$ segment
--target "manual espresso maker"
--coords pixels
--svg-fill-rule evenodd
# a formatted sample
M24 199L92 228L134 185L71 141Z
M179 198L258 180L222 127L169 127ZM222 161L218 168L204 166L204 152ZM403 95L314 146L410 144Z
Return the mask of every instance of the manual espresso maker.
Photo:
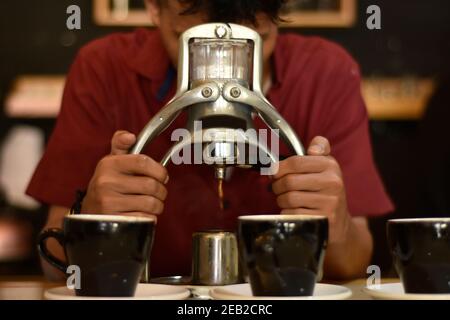
M173 99L152 118L140 134L130 153L140 154L146 146L166 129L178 116L181 112L188 112L187 122L184 129L189 133L171 147L161 160L161 164L165 166L183 151L193 150L195 164L205 164L214 166L215 176L219 182L219 193L228 168L233 167L249 168L254 167L266 167L278 163L278 154L272 150L267 142L257 138L253 117L259 116L272 131L283 140L292 153L304 156L304 149L295 132L264 96L262 90L263 61L262 48L262 41L258 33L249 28L235 24L221 23L210 23L193 27L184 32L180 37L177 92Z

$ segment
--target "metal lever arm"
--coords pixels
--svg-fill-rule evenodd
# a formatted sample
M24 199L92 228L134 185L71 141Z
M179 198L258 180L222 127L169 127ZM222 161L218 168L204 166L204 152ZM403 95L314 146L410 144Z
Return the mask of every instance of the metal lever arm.
M262 94L258 94L236 83L227 83L223 89L223 96L227 101L250 105L254 108L265 123L272 129L278 129L282 138L296 155L300 155L302 156L305 154L303 146L295 132L282 116L278 112L267 100ZM239 91L239 95L235 93Z
M132 148L129 153L132 154L140 154L146 145L164 131L176 118L182 110L197 103L212 102L216 101L220 95L220 88L214 81L200 86L181 95L177 96L159 112L152 118L138 136L136 144Z

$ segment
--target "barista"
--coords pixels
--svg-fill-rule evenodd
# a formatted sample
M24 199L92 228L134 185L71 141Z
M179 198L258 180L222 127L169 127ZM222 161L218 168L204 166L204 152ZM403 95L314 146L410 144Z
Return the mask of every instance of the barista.
M146 0L147 7L153 21L158 28L154 30L139 29L129 34L114 34L89 44L80 51L71 68L67 81L60 115L44 156L37 169L28 188L28 194L51 206L46 227L61 227L63 217L73 203L75 190L87 190L82 205L82 213L158 215L158 228L151 258L152 276L189 275L191 262L191 236L194 231L212 228L235 229L238 215L272 213L318 215L328 216L330 224L330 239L324 266L325 277L339 279L359 277L364 274L371 257L373 244L366 217L385 214L393 209L373 162L366 109L360 93L360 75L358 66L347 52L335 44L319 38L287 34L279 35L277 25L282 0L243 0L237 1L203 0ZM172 98L175 93L179 35L187 28L210 21L219 21L240 23L256 30L264 41L264 85L267 97L308 146L306 157L291 156L280 162L278 174L269 178L255 172L236 169L224 186L225 201L223 210L219 207L213 168L206 166L169 166L169 172L157 162L171 146L170 133L175 127L183 127L185 118L181 117L152 144L145 155L128 155L127 150L136 142L136 136L150 119ZM52 250L62 256L62 249L54 242ZM48 275L54 271L45 264ZM281 148L280 153L289 155L286 149Z

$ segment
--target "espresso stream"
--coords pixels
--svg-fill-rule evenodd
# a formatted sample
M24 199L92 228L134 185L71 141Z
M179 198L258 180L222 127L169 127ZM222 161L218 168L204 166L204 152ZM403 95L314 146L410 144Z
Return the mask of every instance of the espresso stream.
M219 179L218 182L218 190L219 202L220 210L223 211L224 207L224 202L223 185L223 179Z

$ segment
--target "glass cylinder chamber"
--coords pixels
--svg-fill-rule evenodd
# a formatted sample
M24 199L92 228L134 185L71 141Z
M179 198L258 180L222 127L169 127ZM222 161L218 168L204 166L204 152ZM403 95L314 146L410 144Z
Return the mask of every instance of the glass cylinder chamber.
M251 83L253 68L252 69L253 50L252 45L248 42L244 40L205 39L193 39L189 45L189 57L190 61L189 80L189 86L192 88L206 81L236 81L247 87L251 87Z

